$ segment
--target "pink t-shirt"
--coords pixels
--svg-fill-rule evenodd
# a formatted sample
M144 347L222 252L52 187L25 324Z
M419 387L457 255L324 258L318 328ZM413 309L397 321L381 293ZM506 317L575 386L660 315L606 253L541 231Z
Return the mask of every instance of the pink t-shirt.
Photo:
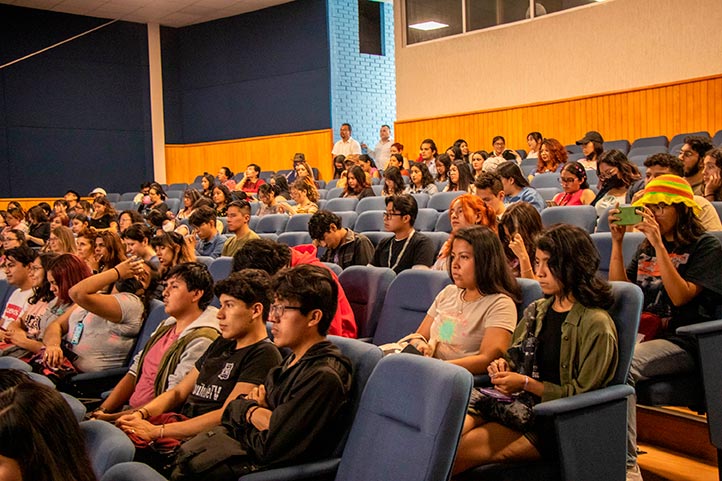
M177 340L179 336L174 329L170 329L165 335L156 342L145 356L140 377L136 382L135 390L129 401L130 407L135 408L143 406L155 398L155 392L154 385L160 362L163 356L170 346Z

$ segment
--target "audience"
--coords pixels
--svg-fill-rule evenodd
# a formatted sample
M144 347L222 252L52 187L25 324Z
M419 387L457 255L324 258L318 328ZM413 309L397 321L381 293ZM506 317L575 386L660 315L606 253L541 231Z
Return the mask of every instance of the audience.
M378 169L375 164L375 162L369 155L363 154L359 156L358 166L361 167L370 184L372 179L380 179L381 177Z
M400 171L401 175L405 175L408 176L408 171L405 167L405 160L400 153L392 153L389 158L385 171L392 167L397 167Z
M366 265L370 263L374 253L374 247L370 240L364 235L342 226L342 220L335 213L325 210L320 210L311 217L308 223L308 230L314 244L325 248L325 252L321 257L321 261L335 263L343 269L352 265Z
M204 173L201 182L202 192L201 190L201 195L207 198L212 199L213 195L213 191L216 185L216 179L213 175L208 173Z
M233 171L231 171L229 167L220 167L220 169L217 176L218 184L216 187L219 185L225 186L228 191L232 191L236 189L236 181L233 179L234 175Z
M347 183L342 198L355 198L360 199L375 195L370 185L367 181L367 177L361 166L353 166L347 173Z
M703 161L707 152L711 150L713 146L709 138L697 136L687 136L684 140L684 144L679 153L679 159L683 161L684 165L684 177L691 186L695 195L704 196L705 190L703 168Z
M451 191L464 191L472 194L475 193L474 180L467 162L463 160L455 160L450 167L449 172L449 178L447 186L443 190L444 192Z
M70 220L69 216L65 213L56 213L52 218L50 222L51 231L55 228L60 226L69 227L70 225Z
M189 219L189 223L195 233L187 238L189 242L193 245L196 255L216 258L220 257L225 243L226 239L223 235L219 234L216 225L216 213L212 208L204 206L194 210Z
M261 167L254 163L248 165L243 177L240 182L236 187L236 190L241 190L247 194L254 195L258 193L258 190L261 185L265 184L265 181L259 177L261 172Z
M118 264L122 262L127 258L124 244L121 239L115 231L107 230L98 233L95 239L95 257L98 263L98 269L100 272L112 269Z
M247 241L259 238L258 234L251 230L248 224L250 219L251 213L250 204L246 201L234 201L229 206L227 216L228 231L233 236L229 236L225 242L221 254L222 256L233 257L243 246Z
M558 140L551 138L542 140L538 158L537 165L532 174L533 175L544 173L555 173L567 160L568 154L565 148Z
M332 179L340 179L342 175L345 170L345 155L336 155L333 159L333 170Z
M319 198L318 191L314 185L302 178L295 181L291 187L291 197L295 203L295 205L285 202L281 202L279 206L279 213L286 213L290 215L301 214L307 213L312 214L318 210L317 202Z
M394 235L378 243L371 264L378 267L389 267L397 273L415 266L424 266L429 267L433 264L435 250L433 242L430 238L415 230L413 226L418 214L418 206L415 198L408 194L404 194L385 198L386 208L384 214L384 229ZM417 167L416 163L412 169Z
M70 227L76 237L81 231L89 228L89 221L90 219L86 216L81 214L77 214L72 217Z
M79 258L87 264L92 273L97 273L100 269L98 259L95 253L95 250L97 234L93 229L89 228L85 228L77 234L76 241L76 251Z
M275 187L277 191L276 195L276 199L279 203L285 201L290 198L290 190L289 183L286 177L280 174L278 175L272 176L269 183ZM295 174L295 171L291 172Z
M202 194L198 190L191 188L184 190L183 197L183 207L181 208L176 216L176 220L180 221L189 219L193 211L195 204L200 198Z
M2 313L2 322L0 325L0 329L6 330L10 324L18 320L21 314L27 309L30 296L33 295L32 287L33 283L31 276L31 268L36 257L37 253L27 245L22 245L17 247L11 248L5 251L5 261L3 265L4 270L8 284L15 288L10 295Z
M160 268L160 262L157 255L150 242L153 236L151 230L144 223L134 223L123 231L121 237L126 247L126 252L127 256L131 256L139 258L148 263L156 270Z
M461 157L468 165L470 162L470 150L467 141L463 139L458 139L454 142L454 146L459 148L461 152Z
M49 220L44 210L38 205L37 205L30 208L27 213L27 219L29 224L27 233L26 234L26 242L31 247L43 247L49 238L50 232L50 225Z
M388 166L384 173L384 184L381 193L382 196L386 196L399 195L404 193L406 186L402 175L398 167L394 166ZM392 159L396 158L392 155ZM392 163L390 160L389 165Z
M169 209L166 203L164 202L167 197L161 185L154 182L150 186L148 192L148 202L144 202L138 207L138 212L146 218L151 211L155 210L159 212L164 216L168 213Z
M448 155L444 153L439 155L436 159L435 163L436 169L436 174L434 180L437 182L448 182L448 175L451 164L451 159Z
M587 178L586 170L581 163L573 161L565 163L561 171L559 178L563 191L555 195L553 199L553 203L558 206L590 205L594 200L596 195L590 188Z
M540 237L535 257L539 282L546 298L536 301L527 308L515 331L511 345L504 356L490 362L488 370L495 393L506 396L514 396L515 402L526 407L527 412L534 404L598 389L611 382L618 363L617 333L614 322L606 311L613 303L611 286L596 275L600 260L596 249L588 234L578 227L561 224L549 229ZM495 416L496 399L478 388L473 391L453 471L459 473L475 466L498 462L520 462L536 460L553 450L554 439L549 425L535 424L533 418L519 426L510 424L508 419Z
M279 213L279 205L277 201L277 195L280 191L276 185L264 184L259 187L258 198L261 203L260 207L256 215L260 217L271 214L275 214Z
M93 213L89 222L89 225L97 230L105 230L110 229L117 232L118 228L117 217L117 213L110 202L105 195L99 195L93 199Z
M576 145L582 146L582 152L585 157L579 160L586 170L599 170L597 163L599 158L605 150L603 146L604 140L600 133L596 131L588 131L582 139L576 141Z
M165 289L168 277L173 267L186 262L195 262L196 258L194 248L185 239L181 234L174 232L165 232L155 236L151 240L151 244L157 255L159 263L158 271L160 275L159 289L154 296L160 300L163 300L163 290Z
M496 172L500 177L505 195L504 202L507 206L519 202L523 202L528 203L540 212L546 207L546 203L542 197L535 189L531 187L528 180L526 179L518 165L511 161L507 161L499 165Z
M599 192L591 205L595 206L598 217L603 215L609 207L613 206L618 203L624 203L627 191L632 184L640 179L641 176L637 167L628 160L625 154L618 150L614 149L602 154L597 161L597 171L600 182L600 188Z
M427 167L427 164L423 163L412 163L410 170L410 181L405 190L406 194L426 193L427 194L432 195L438 192L438 188L434 182L432 175Z
M232 200L231 195L231 191L228 186L223 184L219 184L213 188L212 197L214 204L217 217L227 217L227 210L228 206Z
M527 144L529 149L527 153L526 158L531 159L539 157L539 153L543 138L542 134L539 132L532 132L527 135Z
M532 261L535 254L537 236L541 233L543 228L540 214L528 203L520 202L509 206L502 215L498 231L500 239L504 247L508 262L515 276L524 278L535 279Z
M475 151L471 156L471 163L470 163L472 171L472 175L475 179L484 172L483 168L485 160L486 160L484 156L485 151Z
M433 140L428 138L423 140L420 146L419 163L424 164L432 178L437 174L436 167L436 161L438 154L437 146Z
M506 149L506 142L504 136L495 136L492 141L492 150L484 164L483 171L496 171L500 165L510 160L518 164L521 162L521 158L517 151Z

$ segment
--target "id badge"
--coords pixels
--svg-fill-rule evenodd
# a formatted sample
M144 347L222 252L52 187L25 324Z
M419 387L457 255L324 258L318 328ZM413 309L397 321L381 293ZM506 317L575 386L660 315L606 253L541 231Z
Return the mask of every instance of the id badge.
M81 322L76 325L71 341L71 344L75 346L76 345L78 344L83 332L84 326L82 322Z

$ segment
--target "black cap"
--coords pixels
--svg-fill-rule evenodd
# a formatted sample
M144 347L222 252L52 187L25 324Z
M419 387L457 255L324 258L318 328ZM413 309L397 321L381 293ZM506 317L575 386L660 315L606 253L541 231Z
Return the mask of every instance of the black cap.
M590 142L595 142L603 144L603 138L599 132L595 131L588 131L584 137L576 142L577 145L584 145Z

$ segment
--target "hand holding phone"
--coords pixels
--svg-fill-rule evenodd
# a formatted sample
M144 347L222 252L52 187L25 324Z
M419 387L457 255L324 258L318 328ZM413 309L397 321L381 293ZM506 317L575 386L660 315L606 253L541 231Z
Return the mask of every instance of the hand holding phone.
M631 206L620 206L619 209L618 220L614 222L617 225L635 225L643 221L642 215L636 212L642 208Z

